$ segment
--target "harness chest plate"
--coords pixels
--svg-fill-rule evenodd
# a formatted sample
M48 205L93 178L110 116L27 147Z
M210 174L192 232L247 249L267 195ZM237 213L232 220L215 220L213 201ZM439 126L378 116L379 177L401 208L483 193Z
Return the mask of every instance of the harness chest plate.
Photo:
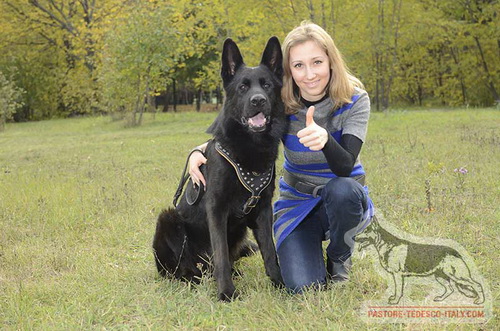
M232 158L231 153L218 142L215 143L215 148L219 154L227 160L233 167L241 184L251 193L251 197L244 204L242 212L246 215L251 212L252 208L254 208L260 200L262 191L267 188L273 179L274 169L274 165L273 163L269 169L262 173L258 173L244 169L242 165Z

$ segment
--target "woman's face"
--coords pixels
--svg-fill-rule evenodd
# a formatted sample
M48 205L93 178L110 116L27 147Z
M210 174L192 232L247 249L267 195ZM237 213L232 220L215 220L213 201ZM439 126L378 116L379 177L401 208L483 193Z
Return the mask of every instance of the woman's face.
M330 65L328 57L325 51L314 41L310 40L292 47L290 48L289 64L294 82L296 83L300 90L302 97L309 101L318 101L325 95L327 86L330 78Z

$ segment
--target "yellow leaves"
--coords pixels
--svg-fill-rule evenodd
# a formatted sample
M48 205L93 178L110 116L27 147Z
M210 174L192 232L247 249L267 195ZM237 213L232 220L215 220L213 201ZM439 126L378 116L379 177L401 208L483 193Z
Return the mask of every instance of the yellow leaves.
M491 100L489 86L494 85L498 91L500 73L496 40L498 21L493 3L481 3L482 8L470 9L475 12L469 16L457 15L465 3L455 4L453 0L426 3L425 11L421 1L412 0L403 2L400 12L396 10L398 1L380 3L385 11L384 20L379 20L380 8L378 2L362 1L296 1L278 0L256 1L224 0L160 0L126 1L121 0L77 1L73 0L39 1L49 12L36 8L31 1L20 0L0 1L0 50L3 59L13 59L38 73L38 77L55 76L50 83L41 83L32 89L42 98L56 98L57 96L41 97L46 91L61 91L63 86L72 86L76 100L85 100L81 91L91 90L87 84L99 90L104 81L117 81L122 90L132 93L128 86L149 67L155 86L165 86L172 78L181 80L186 84L209 89L219 82L220 55L223 39L230 37L237 41L248 65L256 65L260 59L262 49L270 35L278 35L282 41L287 32L304 18L313 17L331 33L353 71L361 78L374 100L382 100L384 96L375 96L376 85L381 83L391 102L427 104L442 102L448 105L469 104L488 104ZM70 79L79 79L79 70L88 70L99 77L97 84L92 80L66 81ZM85 15L84 4L95 3L91 18ZM475 37L479 40L482 50L480 55ZM484 64L488 65L490 73L486 76ZM72 90L66 89L64 93L71 95Z

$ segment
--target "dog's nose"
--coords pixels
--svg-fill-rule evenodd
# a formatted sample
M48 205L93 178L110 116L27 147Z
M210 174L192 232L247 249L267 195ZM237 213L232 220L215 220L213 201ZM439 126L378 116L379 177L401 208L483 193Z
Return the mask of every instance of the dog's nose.
M263 106L267 100L265 96L261 94L257 94L253 96L252 96L250 100L252 106L256 107L261 106Z

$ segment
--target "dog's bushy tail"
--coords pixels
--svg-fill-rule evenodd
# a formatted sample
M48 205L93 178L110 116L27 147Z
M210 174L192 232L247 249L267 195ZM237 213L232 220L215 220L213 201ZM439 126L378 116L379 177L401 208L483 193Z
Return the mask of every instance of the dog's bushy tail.
M180 258L182 259L183 252L186 248L187 240L187 235L183 224L177 211L170 207L168 210L163 210L159 216L157 221L156 230L153 241L153 251L157 269L160 275L165 277L168 273L175 276L178 274L180 265Z

